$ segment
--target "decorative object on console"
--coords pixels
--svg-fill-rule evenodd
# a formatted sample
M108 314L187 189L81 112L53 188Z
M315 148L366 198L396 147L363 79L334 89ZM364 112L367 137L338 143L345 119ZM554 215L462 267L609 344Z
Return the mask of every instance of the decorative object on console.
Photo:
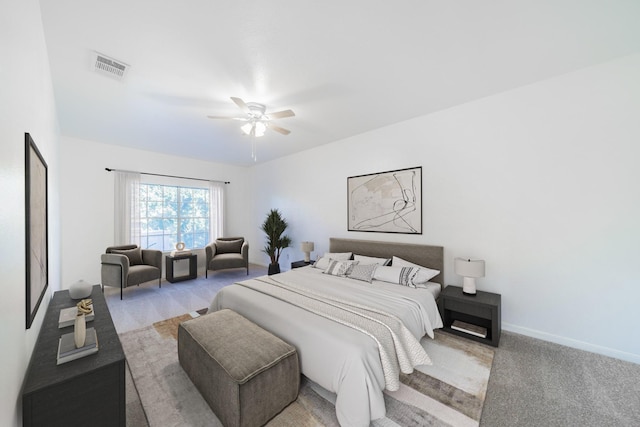
M347 182L348 208L348 231L360 231L417 234L422 234L422 167L414 167L405 169L348 177Z
M86 338L86 329L85 314L78 310L75 321L74 328L74 340L76 348L81 348L84 346Z
M263 250L270 258L270 263L268 271L268 275L276 274L280 272L279 260L282 250L290 246L291 240L289 236L283 234L288 226L288 224L277 209L272 209L267 216L261 227L262 231L267 235L267 242Z
M81 279L78 281L70 285L69 290L69 294L72 299L81 299L89 297L91 294L93 285Z
M59 340L57 359L57 365L58 365L96 353L98 350L97 334L94 328L90 328L86 330L86 339L82 347L77 347L75 340L75 333L70 333L62 335Z
M310 263L310 253L315 250L314 249L314 243L312 242L304 241L306 242L301 242L301 250L305 255L304 261L308 263L309 261Z
M77 348L81 348L85 346L86 334L86 322L85 315L93 313L92 299L84 299L76 305L77 311L74 326L74 341Z
M92 299L84 299L79 303L75 306L62 309L60 311L58 322L58 328L63 328L74 325L75 323L78 312L81 311L85 314L85 323L94 320L95 314L93 308L93 304Z
M84 299L78 303L76 305L78 312L87 315L91 314L93 311L93 304L92 299L88 298L90 299Z
M475 279L478 278L484 277L485 273L485 260L473 260L459 257L454 259L454 269L456 274L464 277L463 284L463 293L467 295L476 295L476 288Z

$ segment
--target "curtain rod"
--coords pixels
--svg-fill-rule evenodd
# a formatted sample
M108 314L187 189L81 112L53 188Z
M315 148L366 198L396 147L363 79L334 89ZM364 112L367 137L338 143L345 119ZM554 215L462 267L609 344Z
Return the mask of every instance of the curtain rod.
M137 173L144 175L148 175L165 177L185 179L210 182L218 182L226 184L230 184L230 181L211 180L207 179L195 178L179 176L153 173L139 172L135 171L123 170L109 168L105 168L105 170L110 172L114 171L118 172Z

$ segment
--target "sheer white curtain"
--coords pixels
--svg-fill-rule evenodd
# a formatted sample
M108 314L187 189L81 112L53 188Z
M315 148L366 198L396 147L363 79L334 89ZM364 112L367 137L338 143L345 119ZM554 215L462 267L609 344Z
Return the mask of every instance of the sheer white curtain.
M217 182L209 182L210 206L209 219L210 217L210 242L212 242L219 237L224 237L224 206L225 188L223 183Z
M140 232L140 219L139 198L140 184L141 178L139 173L125 172L116 171L115 175L114 226L114 244L119 245L134 244L141 245Z

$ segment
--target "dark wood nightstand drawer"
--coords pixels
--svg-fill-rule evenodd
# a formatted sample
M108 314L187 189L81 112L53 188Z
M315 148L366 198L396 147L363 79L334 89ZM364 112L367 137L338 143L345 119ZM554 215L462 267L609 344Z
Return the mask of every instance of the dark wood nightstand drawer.
M452 311L463 312L470 315L485 319L491 319L492 317L491 309L488 307L474 305L464 302L448 299L444 299L444 308Z

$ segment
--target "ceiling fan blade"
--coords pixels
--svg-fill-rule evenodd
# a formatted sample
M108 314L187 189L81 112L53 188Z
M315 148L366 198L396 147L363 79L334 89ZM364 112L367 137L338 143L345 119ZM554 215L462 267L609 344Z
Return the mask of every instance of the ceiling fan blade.
M251 112L250 111L247 105L242 99L235 97L231 97L231 99L243 112L247 113Z
M270 123L268 127L268 128L284 135L286 135L290 134L291 131L287 129L277 126L271 123Z
M267 113L267 116L271 119L277 119L290 117L295 116L295 114L292 110L288 109L290 110L285 110L277 112L269 113Z
M224 119L233 120L246 121L249 119L245 117L223 116L217 116L209 115L208 118L213 119Z

